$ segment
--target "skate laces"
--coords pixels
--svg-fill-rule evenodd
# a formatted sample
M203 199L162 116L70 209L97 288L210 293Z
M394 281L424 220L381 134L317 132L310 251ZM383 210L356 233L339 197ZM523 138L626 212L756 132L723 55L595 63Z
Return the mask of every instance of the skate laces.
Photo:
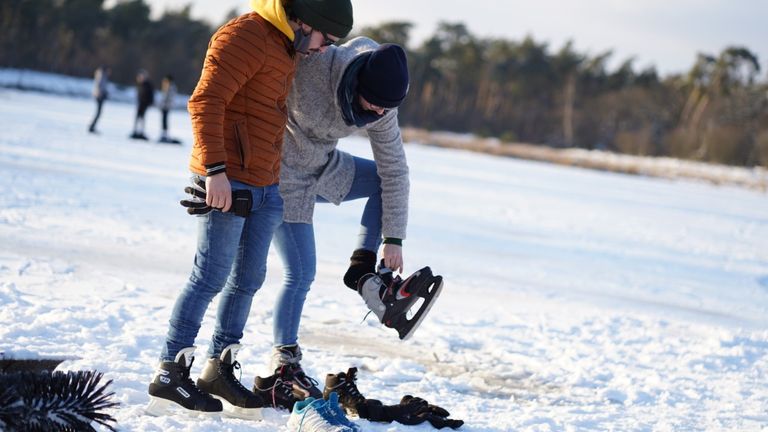
M242 376L242 369L241 365L238 361L234 361L230 364L220 363L219 366L222 375L225 376L230 383L234 383L236 387L240 390L248 391L243 385L240 380ZM234 371L236 370L240 371L240 377L236 379Z
M182 378L187 379L191 381L190 374L191 376L191 369L195 359L195 357L191 357L191 359L189 363L189 365L181 366L182 372Z
M205 398L211 398L211 396L200 389L197 386L190 376L191 374L191 369L195 359L193 356L190 361L188 366L182 366L180 372L183 384L189 389L190 389L199 395Z
M343 380L343 382L340 386L343 391L344 391L344 395L349 397L353 399L353 403L357 404L365 401L365 397L360 393L356 385L356 368L350 368L347 373Z
M297 361L296 363L284 365L281 368L281 376L286 375L282 373L282 369L287 369L289 375L292 381L298 382L302 387L306 388L310 388L318 385L318 381L311 377L306 374L298 363Z
M290 381L283 379L279 373L277 373L272 377L274 377L274 381L272 385L268 387L263 389L258 389L262 391L268 390L270 395L273 407L278 407L278 396L281 396L283 400L290 401L293 397L292 385Z
M292 386L291 386L290 382L286 381L279 377L276 377L275 383L272 387L271 393L273 406L277 407L277 393L279 389L285 399L289 400L293 398Z

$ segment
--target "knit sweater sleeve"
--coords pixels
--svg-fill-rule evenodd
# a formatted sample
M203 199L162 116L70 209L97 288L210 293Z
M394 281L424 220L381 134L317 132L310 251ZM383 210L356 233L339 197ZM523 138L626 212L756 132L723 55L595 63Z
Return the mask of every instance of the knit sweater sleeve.
M397 110L393 110L382 119L372 124L367 130L378 172L381 180L383 212L382 221L382 236L387 237L405 239L408 219L409 191L409 170L404 149L400 130L397 119Z
M224 123L225 109L237 93L262 67L266 54L267 31L262 23L252 19L240 19L229 23L217 31L213 36L208 47L201 76L197 85L188 103L188 109L192 120L194 145L201 147L201 164L208 166L215 163L226 162L226 152L224 146Z

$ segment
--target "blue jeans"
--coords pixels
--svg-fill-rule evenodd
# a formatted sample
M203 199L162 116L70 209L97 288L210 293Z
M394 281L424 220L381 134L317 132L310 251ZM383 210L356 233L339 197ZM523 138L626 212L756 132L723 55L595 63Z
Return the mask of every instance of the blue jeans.
M169 322L170 326L161 356L162 361L172 361L180 350L193 345L208 306L216 295L221 293L213 337L208 350L208 357L218 357L228 345L240 342L250 310L253 296L265 280L267 255L275 230L282 222L283 202L277 186L255 187L231 180L232 189L248 189L252 193L253 205L247 218L233 214L214 211L199 217L197 249L192 272L188 282L177 299Z
M316 273L316 251L313 224L283 222L275 233L275 244L285 266L284 285L278 297L274 317L274 346L296 344L298 339L298 330L305 300ZM382 240L381 236L382 226L382 205L380 179L376 171L376 165L374 161L355 157L355 175L351 189L343 201L367 198L367 202L362 216L358 247L377 252ZM318 196L317 202L329 202Z

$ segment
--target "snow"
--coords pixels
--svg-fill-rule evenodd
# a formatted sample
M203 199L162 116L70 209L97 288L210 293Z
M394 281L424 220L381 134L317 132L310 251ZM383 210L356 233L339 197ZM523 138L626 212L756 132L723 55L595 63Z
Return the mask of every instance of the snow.
M361 323L366 311L362 300L339 281L354 245L362 203L317 206L318 274L306 306L300 335L306 370L322 382L325 374L360 367L358 386L366 396L394 404L405 394L414 394L449 409L454 417L466 420L465 431L581 431L766 430L768 417L768 196L758 191L694 182L614 174L410 144L406 149L412 176L409 234L405 244L406 272L428 265L446 279L445 291L412 340L403 342L371 318ZM191 130L186 112L173 111L170 130L186 143L180 147L128 140L134 108L131 104L106 103L98 136L85 133L94 108L90 99L0 90L0 306L0 351L6 356L63 356L62 370L92 369L104 372L121 407L112 411L123 431L286 431L287 413L267 409L264 421L145 416L146 389L158 357L175 296L187 279L194 251L195 222L177 202L184 197ZM267 281L254 302L239 358L243 364L242 381L249 387L255 374L264 374L271 345L271 313L283 274L279 257L271 251ZM433 430L430 425L377 424L355 419L366 431ZM210 307L197 341L201 357L211 333L215 307ZM371 154L363 137L344 139L342 147L359 155ZM159 135L159 112L148 112L148 136Z

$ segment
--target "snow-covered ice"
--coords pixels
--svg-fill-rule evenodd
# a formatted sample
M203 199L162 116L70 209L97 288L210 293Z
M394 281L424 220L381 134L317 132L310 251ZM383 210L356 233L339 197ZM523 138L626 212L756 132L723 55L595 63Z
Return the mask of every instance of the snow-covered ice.
M768 428L768 194L689 181L676 181L592 171L408 144L406 149L412 177L409 235L404 246L407 272L428 264L447 280L443 294L412 340L404 343L372 318L361 324L366 307L340 280L354 245L361 203L317 206L318 274L305 309L301 332L305 369L322 382L325 374L359 366L359 388L367 396L395 404L404 394L414 394L445 407L471 431L576 431L580 430L653 431L703 430L759 431ZM262 422L145 416L146 388L155 366L175 296L187 278L194 252L195 222L177 202L184 197L191 130L186 112L172 112L171 128L186 144L174 146L128 140L135 107L129 104L106 103L98 136L85 133L94 107L90 100L0 89L0 347L6 355L52 355L68 357L61 369L104 371L121 406L113 412L122 431L286 431L287 412L268 410ZM265 369L271 342L271 313L283 273L278 256L270 253L267 281L256 297L239 357L246 386ZM412 427L355 420L367 431L429 431L430 425ZM201 353L207 348L215 307L210 308L197 342ZM360 155L370 154L365 139L356 137L343 141L343 148ZM159 112L148 112L148 135L159 136Z

